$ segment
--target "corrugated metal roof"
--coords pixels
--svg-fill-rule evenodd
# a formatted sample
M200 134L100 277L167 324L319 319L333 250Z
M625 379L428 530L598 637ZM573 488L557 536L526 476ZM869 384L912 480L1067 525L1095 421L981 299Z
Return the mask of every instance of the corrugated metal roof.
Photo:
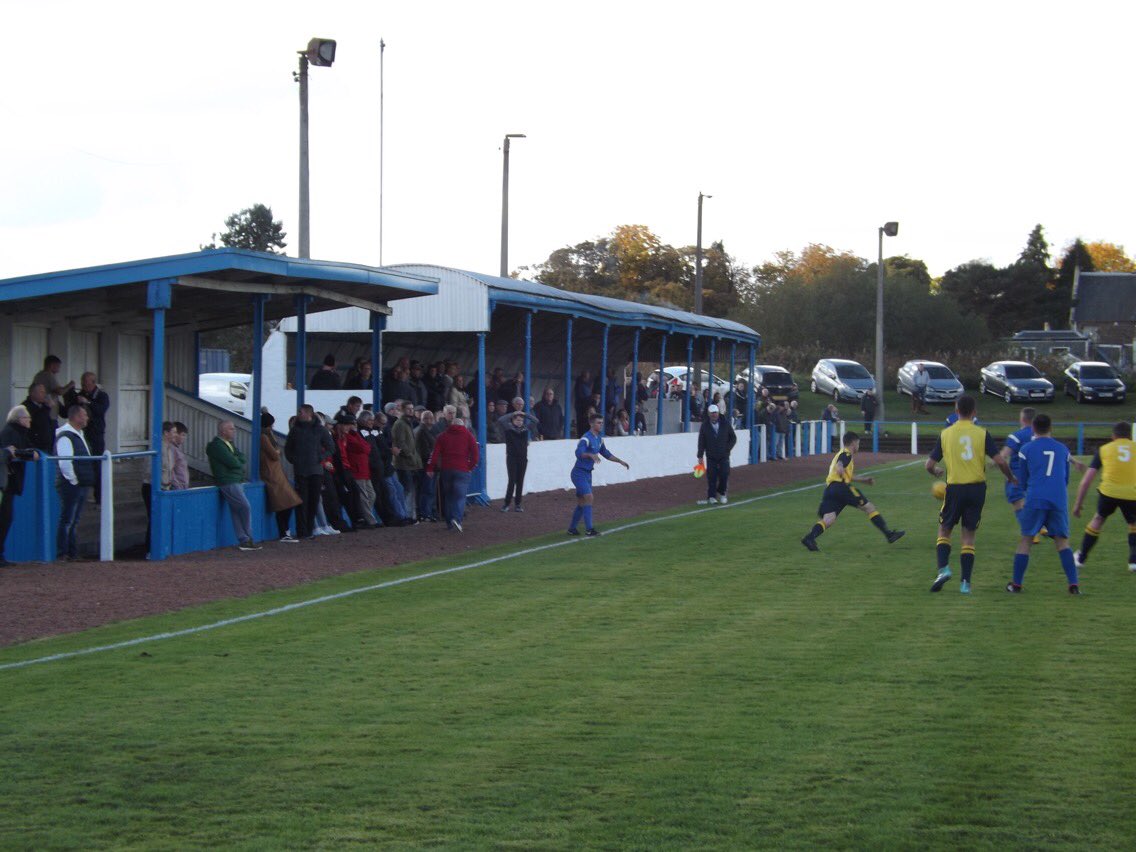
M440 281L439 296L432 299L443 299L450 284L459 285L463 281L487 288L490 302L524 308L534 308L571 314L617 325L642 326L712 337L724 337L747 342L760 343L760 335L745 325L728 320L642 303L568 291L531 281L501 277L431 265L401 264L383 268L434 277ZM391 330L401 312L416 310L416 302L425 306L427 299L407 300L394 307Z

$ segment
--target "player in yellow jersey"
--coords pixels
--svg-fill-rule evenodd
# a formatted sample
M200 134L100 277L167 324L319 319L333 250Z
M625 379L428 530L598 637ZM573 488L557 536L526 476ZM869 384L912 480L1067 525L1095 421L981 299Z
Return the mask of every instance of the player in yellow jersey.
M1099 469L1101 473L1097 511L1087 526L1081 547L1074 555L1078 568L1086 561L1108 516L1119 509L1128 524L1129 570L1136 573L1136 443L1132 439L1131 424L1120 422L1114 425L1110 442L1100 447L1082 478L1073 509L1074 516L1080 517L1086 494Z
M952 575L949 565L953 527L962 521L960 566L962 574L960 593L969 594L975 555L975 538L986 496L986 457L991 458L1011 483L1016 483L1016 478L987 431L974 423L976 404L972 396L963 393L955 402L959 419L943 431L926 463L926 469L937 480L944 472L937 462L944 461L946 469L947 492L940 513L940 523L936 545L938 573L930 591L939 592Z
M882 516L874 506L853 483L875 484L872 476L855 476L854 471L854 456L859 448L859 435L850 431L844 435L842 451L836 454L831 462L824 492L817 512L819 520L800 542L810 551L817 551L816 538L835 522L836 518L846 506L853 506L865 512L871 521L885 536L890 545L906 534L903 530L889 530Z

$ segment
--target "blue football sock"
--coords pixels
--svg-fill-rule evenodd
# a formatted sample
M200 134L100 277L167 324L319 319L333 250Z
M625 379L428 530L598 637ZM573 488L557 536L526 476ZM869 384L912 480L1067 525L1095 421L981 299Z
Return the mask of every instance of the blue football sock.
M1078 576L1072 549L1066 548L1059 552L1060 562L1070 585L1078 585Z
M577 529L580 520L584 513L584 507L577 506L574 511L569 529Z
M1013 583L1018 586L1022 585L1023 579L1028 566L1029 558L1029 554L1020 554L1015 554L1013 566ZM1072 558L1070 553L1070 559Z
M586 529L589 530L593 529L592 509L592 505L586 505L582 507L583 513L583 517Z

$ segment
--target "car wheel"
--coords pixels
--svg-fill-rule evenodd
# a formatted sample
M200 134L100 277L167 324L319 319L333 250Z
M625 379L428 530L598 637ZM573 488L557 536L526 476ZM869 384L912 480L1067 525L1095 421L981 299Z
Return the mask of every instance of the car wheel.
M896 389L897 396L898 395L903 395L904 393L904 389L902 385L903 384L897 384Z
M818 389L816 381L812 380L810 384L810 388L811 392L815 394L818 393Z
M840 393L838 388L834 388L833 393L832 391L832 396L834 403L840 403L841 399Z
M1004 392L1003 397L1004 401L1008 404L1012 403L1013 400L1011 392L1008 389Z
M1085 398L1082 392L1079 389L1076 393L1075 398L1077 404L1082 404L1085 402Z
M986 395L987 391L986 385L984 381L980 381L979 390L981 395Z

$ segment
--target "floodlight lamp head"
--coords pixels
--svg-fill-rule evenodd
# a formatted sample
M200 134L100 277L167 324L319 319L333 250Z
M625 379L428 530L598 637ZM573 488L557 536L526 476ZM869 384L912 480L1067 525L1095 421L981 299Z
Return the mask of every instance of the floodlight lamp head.
M317 66L330 67L335 60L336 46L336 41L329 39L314 38L309 41L305 54L310 64Z
M891 238L898 234L899 223L893 221L891 222L887 222L882 228L883 233Z

